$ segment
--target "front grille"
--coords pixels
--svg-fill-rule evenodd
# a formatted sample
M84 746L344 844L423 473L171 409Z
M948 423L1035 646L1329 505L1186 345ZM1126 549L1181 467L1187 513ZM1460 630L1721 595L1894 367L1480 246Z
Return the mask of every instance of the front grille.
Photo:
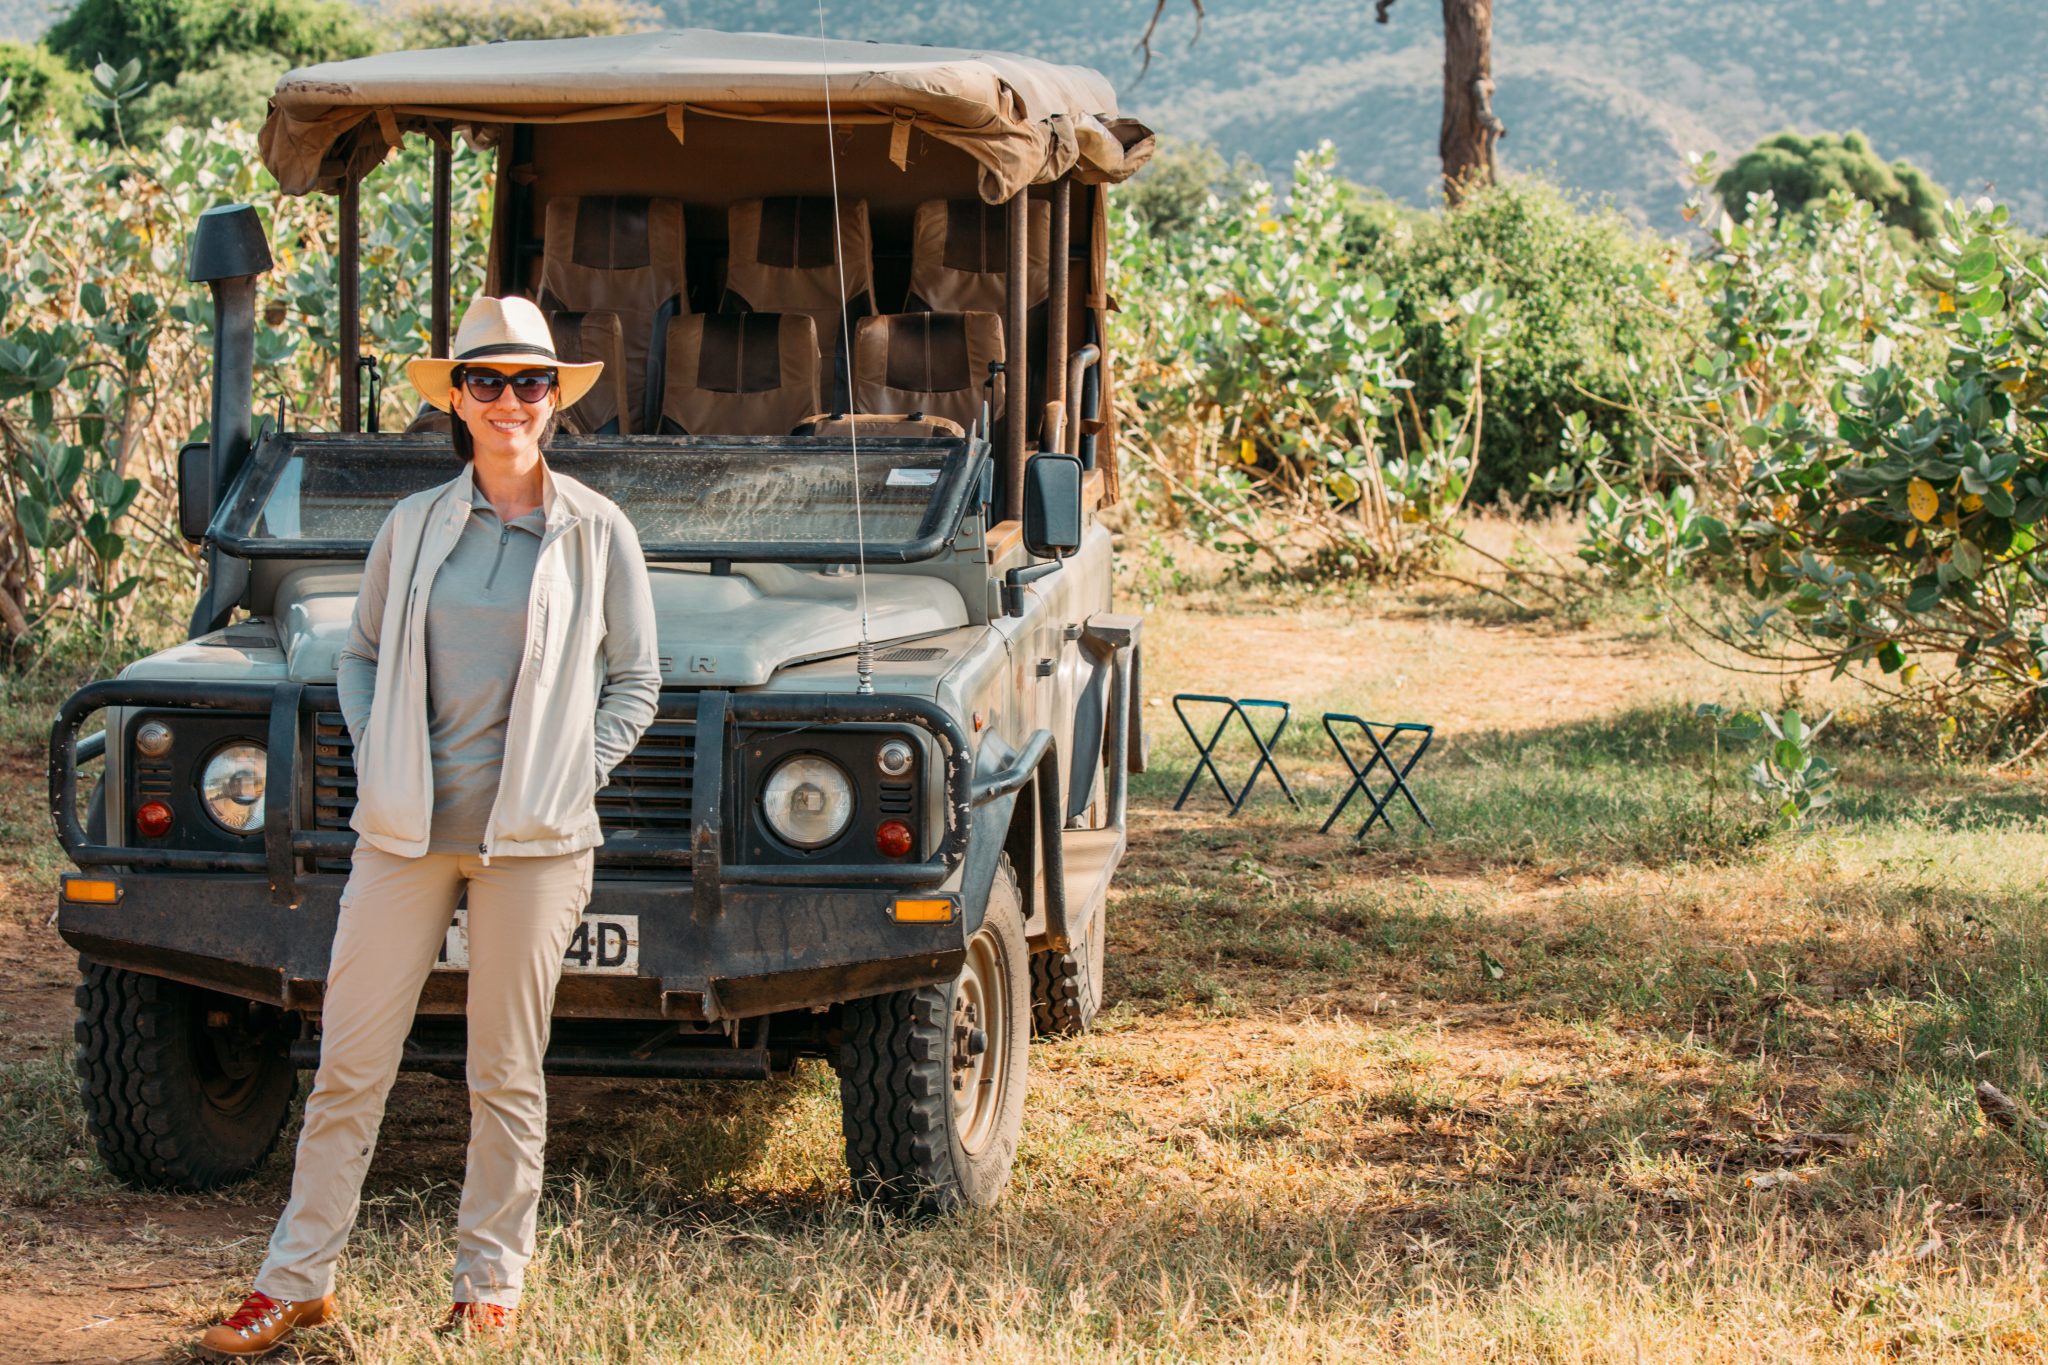
M650 726L637 747L614 769L609 783L599 791L596 805L607 838L626 831L666 839L688 840L691 830L694 772L694 724L685 720L658 719ZM313 716L313 829L347 830L357 800L352 741L340 712L326 711ZM346 861L322 860L321 870L346 870Z

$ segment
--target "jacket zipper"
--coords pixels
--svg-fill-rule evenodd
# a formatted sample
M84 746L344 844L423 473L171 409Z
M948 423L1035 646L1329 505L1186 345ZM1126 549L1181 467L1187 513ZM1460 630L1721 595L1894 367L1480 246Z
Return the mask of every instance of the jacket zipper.
M531 639L534 628L535 609L542 580L542 562L549 550L578 519L570 519L557 526L544 528L541 546L537 552L527 607L526 644L522 649L508 712L507 735L506 739L508 754L513 734L511 719L518 713L521 696L527 680L529 662L532 657ZM489 866L491 840L495 825L496 810L503 792L502 780L487 820L484 838L479 845L479 856L484 865Z

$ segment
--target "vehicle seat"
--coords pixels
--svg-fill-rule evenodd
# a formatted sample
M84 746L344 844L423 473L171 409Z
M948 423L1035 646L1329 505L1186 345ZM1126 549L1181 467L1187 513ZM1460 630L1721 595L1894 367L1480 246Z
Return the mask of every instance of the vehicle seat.
M852 377L853 411L861 413L920 413L972 429L979 424L984 400L989 397L989 363L1004 359L1002 323L995 313L975 311L886 315L861 319L855 332ZM1003 401L1002 381L998 376L992 394L992 410L1000 414Z
M692 315L671 319L667 329L666 370L659 430L664 434L786 436L815 408L819 355L815 324L802 313L753 313L734 315Z
M624 359L625 400L621 430L646 431L653 402L648 376L659 376L668 318L687 309L683 210L680 200L619 196L555 196L546 204L540 305L544 310L573 313L612 312L619 319Z
M1002 318L1007 313L1008 261L1008 207L974 200L929 200L919 204L914 221L911 275L904 311L991 312ZM1030 289L1027 305L1042 314L1049 290L1049 203L1033 200L1027 208L1028 233L1027 256Z
M596 383L578 402L561 412L563 428L579 434L625 434L635 430L628 417L628 389L622 323L617 313L609 310L585 312L550 312L547 319L557 355L564 364L600 362L605 366Z
M872 249L867 203L863 200L841 201L836 218L837 252L833 200L825 196L793 196L735 202L728 211L728 260L721 312L803 313L814 322L819 349L818 394L811 408L843 408L845 379L840 356L842 326L873 314Z

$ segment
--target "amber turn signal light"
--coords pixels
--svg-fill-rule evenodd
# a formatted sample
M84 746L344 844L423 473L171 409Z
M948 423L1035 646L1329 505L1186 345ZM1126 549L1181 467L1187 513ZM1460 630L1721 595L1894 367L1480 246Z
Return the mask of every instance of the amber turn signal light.
M955 914L952 900L941 898L931 899L900 899L893 902L892 917L899 923L949 923Z
M888 857L903 857L912 850L913 836L908 824L900 820L890 819L882 822L877 828L876 845L879 852Z
M62 883L62 896L68 901L76 903L110 905L119 901L120 889L117 882L105 878L65 877Z
M140 805L135 814L136 827L141 834L148 837L161 837L169 832L173 823L173 815L168 805L161 801L153 800Z

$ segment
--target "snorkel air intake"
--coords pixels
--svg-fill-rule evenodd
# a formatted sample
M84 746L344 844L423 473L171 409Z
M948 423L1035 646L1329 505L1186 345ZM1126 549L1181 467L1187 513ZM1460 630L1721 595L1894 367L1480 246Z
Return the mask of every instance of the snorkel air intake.
M201 480L198 471L181 471L181 483L187 476L203 482L206 509L217 508L228 486L250 454L253 423L254 304L257 277L271 268L272 260L260 219L249 204L230 204L206 210L200 217L193 237L188 272L190 281L209 285L213 298L213 371L207 468ZM240 599L247 575L246 564L208 549L208 588L196 607L189 631L194 636L219 628ZM181 500L190 500L198 489L181 489Z

